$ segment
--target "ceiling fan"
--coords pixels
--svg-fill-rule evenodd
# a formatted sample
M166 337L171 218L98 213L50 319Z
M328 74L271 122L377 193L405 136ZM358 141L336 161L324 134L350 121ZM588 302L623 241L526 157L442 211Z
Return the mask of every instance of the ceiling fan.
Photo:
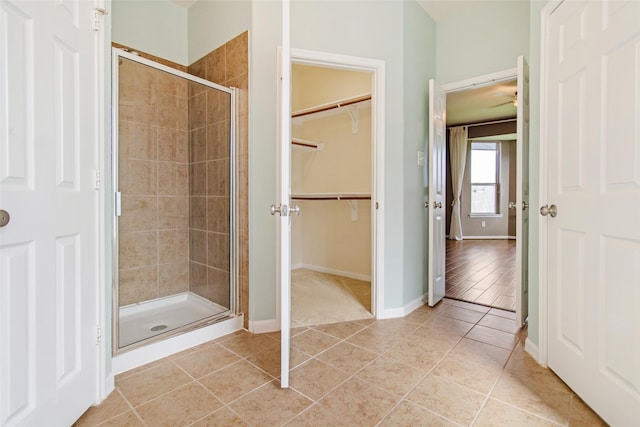
M511 104L515 107L519 106L518 105L518 103L517 90L514 95L510 101L495 105L490 108L495 108L500 107L504 105Z

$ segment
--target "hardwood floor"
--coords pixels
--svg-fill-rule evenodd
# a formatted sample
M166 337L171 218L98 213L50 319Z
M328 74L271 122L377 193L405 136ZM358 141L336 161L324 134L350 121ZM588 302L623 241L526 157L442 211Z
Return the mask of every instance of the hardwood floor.
M516 275L515 254L515 240L464 240L460 241L446 240L446 278L445 287L446 297L480 304L506 310L515 311L515 279Z

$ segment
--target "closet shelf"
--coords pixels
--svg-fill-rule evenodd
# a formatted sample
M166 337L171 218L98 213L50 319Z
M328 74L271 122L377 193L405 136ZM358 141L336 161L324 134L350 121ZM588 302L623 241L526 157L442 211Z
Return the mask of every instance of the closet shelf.
M300 194L292 194L291 197L292 200L371 200L371 193L306 193Z
M343 99L329 103L323 104L308 108L296 111L292 113L292 118L297 118L328 111L338 109L343 107L360 103L370 101L372 97L370 93Z

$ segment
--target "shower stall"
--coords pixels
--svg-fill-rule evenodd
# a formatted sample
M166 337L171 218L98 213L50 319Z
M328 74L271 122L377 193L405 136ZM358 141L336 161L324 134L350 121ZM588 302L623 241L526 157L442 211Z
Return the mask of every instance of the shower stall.
M235 316L237 305L237 277L235 217L235 89L225 87L141 57L134 52L113 48L113 170L116 212L114 218L113 254L114 264L113 311L114 353L124 351Z

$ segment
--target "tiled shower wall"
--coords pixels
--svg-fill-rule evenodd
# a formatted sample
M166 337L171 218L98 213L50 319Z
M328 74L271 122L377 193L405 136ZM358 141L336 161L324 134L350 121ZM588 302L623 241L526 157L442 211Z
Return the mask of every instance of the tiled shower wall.
M192 115L191 124L191 186L190 190L191 212L190 224L191 242L191 289L219 303L228 297L228 287L217 286L217 283L228 278L228 250L229 234L227 217L229 212L219 208L228 205L228 192L222 191L229 186L218 173L222 165L229 163L229 150L221 141L228 140L228 122L222 120L221 104L213 91L203 92L193 91L189 104L194 108L206 103L206 121ZM188 66L188 73L224 86L238 88L238 108L236 166L236 183L238 248L240 311L245 313L245 324L248 320L248 246L248 137L247 95L248 81L248 33L245 32Z
M128 305L189 290L188 237L189 210L188 199L188 88L185 80L123 58L119 67L119 190L122 194L122 215L119 220L120 255L119 260L119 306Z
M212 107L216 91L192 84L168 90L157 86L164 77L156 76L157 83L149 83L136 77L135 72L119 84L128 90L120 116L120 143L135 140L145 141L136 143L135 154L129 155L128 149L120 149L121 185L128 180L135 187L146 187L143 191L135 190L123 199L123 208L132 207L129 219L120 218L120 306L189 290L228 306L228 286L218 288L210 285L228 280L228 244L229 238L228 215L229 185L219 173L229 163L229 150L220 142L228 138L228 124L219 118L223 112ZM141 56L228 87L238 88L238 120L236 124L236 231L238 235L237 260L239 264L239 311L245 313L245 327L248 320L248 34L245 32L194 63L189 68L140 52ZM175 95L175 104L180 104L183 112L192 111L180 119L180 127L173 132L175 145L161 142L165 140L157 131L162 128L162 135L168 134L166 123L175 123L175 119L155 116L149 112L157 107L157 98L168 96L168 92ZM169 163L173 163L173 173L161 177L157 172L169 168ZM210 107L201 114L195 113L195 108L203 102ZM141 105L147 92L152 94L149 105ZM165 217L167 203L176 213ZM175 162L168 162L166 151L170 151ZM174 182L173 190L166 190L167 182ZM136 168L123 165L132 161ZM172 205L167 196L175 199ZM142 163L138 161L154 162L158 164ZM171 228L157 228L161 225Z

